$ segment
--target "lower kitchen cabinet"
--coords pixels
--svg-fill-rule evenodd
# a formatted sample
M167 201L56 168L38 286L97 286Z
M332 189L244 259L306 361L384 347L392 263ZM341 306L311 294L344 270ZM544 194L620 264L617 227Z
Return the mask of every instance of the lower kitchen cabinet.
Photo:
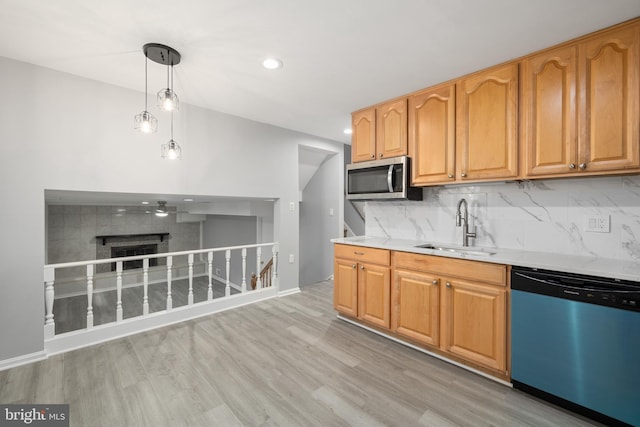
M377 326L389 329L390 325L390 251L386 250L337 244L334 247L334 308L340 313L363 320Z
M391 330L398 335L406 337L446 356L455 356L456 360L462 359L506 376L508 353L507 328L507 267L503 265L474 261L402 252L392 252L393 273Z
M440 334L439 310L440 304L439 279L431 274L403 269L394 269L394 282L392 298L391 329L397 333L419 342L434 346L439 346Z
M474 283L453 279L443 279L445 284L442 301L443 323L444 336L442 342L442 350L470 361L502 372L506 371L507 355L506 303L507 290L498 286Z

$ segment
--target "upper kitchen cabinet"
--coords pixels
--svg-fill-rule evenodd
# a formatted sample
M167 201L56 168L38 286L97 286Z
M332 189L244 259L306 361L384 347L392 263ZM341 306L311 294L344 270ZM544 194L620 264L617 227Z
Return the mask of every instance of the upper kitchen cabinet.
M404 98L352 113L352 163L358 162L407 155L407 100Z
M563 175L573 173L587 174L592 173L621 172L640 167L638 134L638 118L640 94L638 85L640 40L640 24L631 25L606 32L562 47L525 58L522 62L522 120L521 135L524 152L525 176L529 178Z
M539 54L525 59L522 63L521 134L525 173L527 177L547 175L565 174L577 170L577 113L576 108L577 78L576 72L577 64L577 46L568 46Z
M370 108L352 113L352 162L354 163L363 161L374 160L376 157L376 108Z
M602 33L579 44L579 124L580 131L579 136L578 168L586 172L609 171L622 171L640 166L639 151L639 122L638 118L640 98L639 83L640 63L640 23L636 22L634 24Z
M518 118L518 63L509 64L494 68L472 75L459 81L457 89L456 139L457 151L457 178L463 180L474 180L515 178L518 174L517 156L518 140L517 130Z
M389 102L381 105L376 108L376 146L378 159L406 155L407 153L407 98Z
M409 96L408 103L409 155L412 159L411 172L411 184L417 186L451 182L455 179L455 84L445 84L415 93Z

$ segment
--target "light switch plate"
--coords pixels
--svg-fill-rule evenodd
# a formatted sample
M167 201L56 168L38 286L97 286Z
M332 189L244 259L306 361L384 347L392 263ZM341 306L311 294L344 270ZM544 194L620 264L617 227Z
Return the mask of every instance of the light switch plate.
M610 233L610 215L589 215L585 217L585 231L589 232Z

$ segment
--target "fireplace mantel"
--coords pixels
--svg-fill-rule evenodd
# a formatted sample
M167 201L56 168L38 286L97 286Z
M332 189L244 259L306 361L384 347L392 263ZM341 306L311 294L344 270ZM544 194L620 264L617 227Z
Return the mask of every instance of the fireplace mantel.
M167 236L171 233L146 233L142 234L133 234L111 235L104 235L96 236L96 239L102 239L102 246L106 245L107 240L121 239L125 238L146 237L150 237L157 236L160 240L160 242L163 242L165 236Z

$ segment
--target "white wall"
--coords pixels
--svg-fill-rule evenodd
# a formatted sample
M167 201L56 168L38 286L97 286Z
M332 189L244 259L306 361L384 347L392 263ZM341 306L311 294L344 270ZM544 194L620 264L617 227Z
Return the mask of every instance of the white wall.
M203 248L213 248L244 245L257 243L257 217L250 216L207 215L206 220L203 224L202 238L203 242ZM230 281L238 285L242 283L242 264L241 251L233 250L231 256ZM250 277L252 272L256 272L256 254L255 249L247 249L247 257L246 282L248 288L250 284ZM225 278L226 266L225 254L221 253L214 253L213 271L220 269L219 276ZM261 261L268 261L271 257L271 248L262 248Z
M0 57L0 92L4 95L0 108L0 138L3 142L3 154L0 158L0 197L4 207L0 223L0 290L0 361L42 351L44 306L42 269L45 255L45 189L168 194L208 195L275 199L274 234L283 257L293 254L298 260L298 210L289 211L289 203L298 201L297 144L317 145L338 151L342 151L342 144L183 104L175 119L174 138L183 146L183 159L174 163L160 158L160 145L168 140L167 117L158 112L160 127L158 134L140 136L132 128L133 116L143 109L140 93ZM280 290L295 289L298 285L298 264L280 263Z
M366 217L366 234L372 236L402 238L443 243L462 244L461 228L455 226L455 212L458 199L465 197L469 204L470 224L476 228L477 238L469 240L471 245L500 248L608 258L629 261L640 261L640 175L621 177L602 177L547 180L539 180L521 183L513 182L462 186L433 187L424 190L424 202L367 202L365 207ZM585 232L585 216L602 215L610 218L610 233Z
M325 160L304 188L300 205L300 284L306 284L315 283L326 279L333 274L333 251L330 239L342 236L340 197L333 189L338 187L343 178L342 173L335 173L342 170L342 159L335 155ZM329 214L331 209L334 215Z

